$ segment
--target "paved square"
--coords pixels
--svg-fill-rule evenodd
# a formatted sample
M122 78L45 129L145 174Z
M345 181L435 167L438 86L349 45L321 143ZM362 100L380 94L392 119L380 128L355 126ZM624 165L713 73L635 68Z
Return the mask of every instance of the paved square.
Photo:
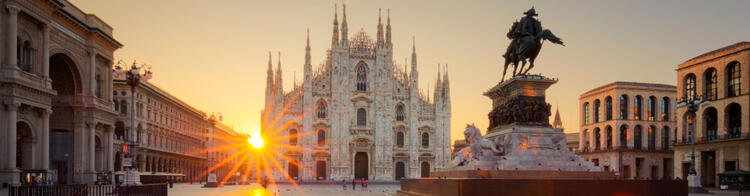
M396 184L378 185L368 185L368 191L362 191L361 186L357 186L356 190L351 190L351 184L347 184L347 190L343 190L341 185L329 184L308 184L298 185L302 192L298 191L292 184L269 185L268 189L264 189L258 184L253 183L249 185L230 185L219 188L202 188L202 185L196 184L175 184L173 188L169 189L169 196L213 196L236 195L250 195L254 196L269 195L290 195L294 196L299 195L317 195L334 196L332 195L353 196L396 195L396 191L400 189L400 185Z

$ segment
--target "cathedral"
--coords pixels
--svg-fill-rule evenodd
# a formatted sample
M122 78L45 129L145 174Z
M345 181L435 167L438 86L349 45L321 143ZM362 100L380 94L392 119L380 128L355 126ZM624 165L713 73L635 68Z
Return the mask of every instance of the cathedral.
M278 116L279 120L274 127L290 124L275 135L280 136L300 134L279 143L300 148L276 148L279 152L295 162L277 158L278 162L292 179L305 181L316 180L367 179L375 181L392 181L404 178L428 177L431 171L449 166L451 161L450 132L451 106L449 81L446 65L442 74L438 71L433 93L424 93L418 88L417 53L413 42L410 67L408 72L406 62L401 66L393 60L393 47L389 12L385 28L379 15L376 38L372 39L363 30L349 37L345 4L340 25L337 10L334 15L331 47L326 54L324 63L312 69L308 32L304 69L304 81L300 84L295 84L291 91L283 92L281 63L279 59L275 73L272 67L271 53L269 57L265 98L265 107L261 113L266 115L264 122L268 123ZM282 171L273 170L273 179L283 181L287 179Z

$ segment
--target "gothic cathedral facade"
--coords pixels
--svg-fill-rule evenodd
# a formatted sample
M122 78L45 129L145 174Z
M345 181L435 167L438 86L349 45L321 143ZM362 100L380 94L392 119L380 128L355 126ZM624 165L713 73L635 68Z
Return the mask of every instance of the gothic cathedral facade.
M418 87L417 54L413 44L411 59L411 70L407 74L406 65L394 63L390 19L389 15L384 29L379 15L377 30L377 37L375 42L363 31L357 33L349 40L345 4L340 27L337 12L334 16L331 48L327 53L324 63L312 70L308 33L304 70L304 80L301 85L295 84L291 91L285 92L282 87L281 61L274 73L270 52L269 57L265 98L266 105L262 112L264 128L260 131L265 135L271 134L296 136L279 142L293 147L277 149L292 161L277 159L285 171L274 170L273 179L285 181L284 171L292 178L299 180L336 180L357 178L378 181L390 181L406 178L427 177L431 171L449 166L451 158L450 137L451 102L447 66L443 74L438 71L434 93L422 93Z

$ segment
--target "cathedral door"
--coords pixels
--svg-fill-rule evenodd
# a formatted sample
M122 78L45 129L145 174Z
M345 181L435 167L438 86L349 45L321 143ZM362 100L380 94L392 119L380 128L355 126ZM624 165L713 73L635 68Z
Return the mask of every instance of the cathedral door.
M290 162L288 164L288 173L291 178L296 180L299 179L298 176L298 169L297 165L294 164Z
M422 162L421 167L421 177L429 177L430 172L430 168L429 163L425 162Z
M320 180L325 180L326 178L326 163L323 161L319 161L316 163L317 179Z
M361 180L363 178L368 179L368 169L369 171L368 162L368 157L366 153L364 152L357 152L355 156L355 172L354 176L357 180Z
M403 162L397 162L396 165L396 170L395 175L396 180L399 180L405 177L405 166Z

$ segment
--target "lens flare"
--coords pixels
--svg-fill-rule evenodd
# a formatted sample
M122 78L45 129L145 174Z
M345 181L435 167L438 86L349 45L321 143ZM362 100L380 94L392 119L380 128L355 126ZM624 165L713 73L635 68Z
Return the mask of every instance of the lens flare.
M230 179L231 175L237 172L242 173L242 185L252 183L254 177L255 183L263 185L275 185L277 180L285 179L291 183L300 194L306 195L296 182L296 179L289 175L283 165L289 164L299 167L303 173L307 173L316 178L320 177L310 169L298 163L296 159L287 157L286 153L297 154L305 152L328 154L326 151L297 146L296 141L303 137L315 134L317 132L288 133L287 129L298 122L305 116L316 110L318 106L294 115L288 122L280 123L281 119L300 94L300 92L294 93L284 106L277 113L272 110L265 110L261 116L261 127L260 134L254 135L227 136L216 134L196 133L196 135L225 141L228 145L217 146L192 152L190 154L199 156L230 149L237 149L237 152L221 159L207 170L195 176L193 180L197 181L226 165L232 167L219 183L219 187L223 185ZM270 194L266 189L256 189L247 193L251 195ZM273 106L276 87L272 95L265 108ZM273 176L282 177L280 179Z
M262 138L258 136L252 137L252 136L247 138L248 143L252 145L255 148L262 148L264 144L264 142Z

